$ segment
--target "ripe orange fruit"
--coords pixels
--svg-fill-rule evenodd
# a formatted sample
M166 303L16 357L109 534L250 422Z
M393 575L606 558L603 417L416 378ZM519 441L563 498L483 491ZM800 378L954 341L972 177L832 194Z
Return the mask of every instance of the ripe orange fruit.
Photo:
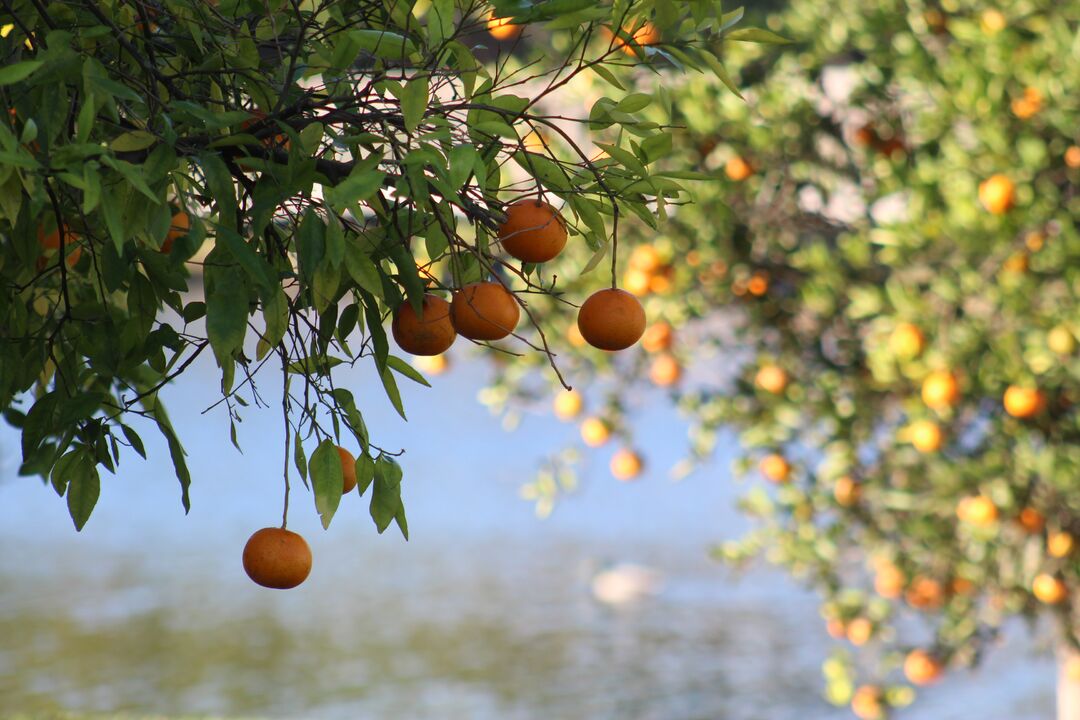
M495 281L471 283L454 292L451 305L451 317L452 323L458 334L470 339L491 341L501 339L511 334L520 319L520 310L514 295L500 283Z
M845 475L837 479L834 485L833 492L834 498L840 507L851 507L858 503L862 493L862 489L861 484L856 481L851 477Z
M950 583L949 589L952 594L963 596L971 594L975 589L975 584L969 579L962 577L954 577Z
M288 589L298 586L308 577L312 564L312 557L310 549L303 537L286 529L269 527L258 530L250 537L245 546L242 557L243 567L250 578L256 583L264 587L275 589Z
M765 391L774 394L782 394L788 385L788 375L784 369L776 365L769 364L761 367L756 373L754 382L756 386Z
M1002 266L1003 271L1016 275L1026 273L1029 268L1029 259L1027 254L1022 252L1012 253L1003 263Z
M830 637L836 639L840 639L846 637L846 628L844 622L841 620L833 618L826 621L826 630Z
M905 359L912 359L921 354L925 345L925 338L920 328L912 323L908 322L900 322L893 330L889 338L889 348L893 355Z
M672 355L667 352L656 357L650 365L649 374L651 381L659 387L668 387L677 383L680 379L682 375L682 368L677 359Z
M414 357L411 364L418 370L429 375L434 376L442 374L449 368L450 362L448 356L444 354L429 356L420 356Z
M655 274L649 276L649 292L659 294L666 294L673 288L672 277L673 273L670 267Z
M1032 507L1024 507L1018 515L1017 520L1018 523L1024 531L1030 534L1038 534L1042 532L1046 524L1045 517L1039 511Z
M575 390L568 390L557 394L553 402L553 411L556 417L563 421L568 421L577 417L583 409L584 403L584 399L581 393Z
M1074 169L1080 169L1080 146L1072 145L1066 151L1064 157L1065 162L1068 167Z
M502 18L496 17L493 11L488 14L486 21L486 29L494 38L501 41L511 39L519 35L523 29L522 25L512 23L510 18Z
M606 422L596 417L590 417L583 421L580 428L581 437L585 444L590 447L599 447L609 440L611 433L610 428Z
M638 341L644 332L646 321L645 313L639 301L632 295L622 290L611 288L598 291L589 297L579 310L577 323L582 335L589 344L602 350L615 351L628 348Z
M1060 579L1047 573L1041 573L1035 577L1032 587L1033 595L1041 602L1048 604L1058 604L1065 600L1068 594L1067 588L1064 582Z
M654 246L648 245L638 245L631 252L628 263L630 268L641 271L647 274L652 274L658 272L663 268L664 264L663 260L659 252Z
M874 581L874 587L876 592L882 597L888 599L894 599L899 597L902 593L906 578L901 570L891 563L886 562L879 565L876 570Z
M355 469L355 458L349 451L342 447L338 446L337 448L342 467L343 483L342 495L346 494L352 491L357 485L357 479Z
M457 336L450 314L450 304L438 296L431 294L425 294L422 301L422 311L419 316L408 301L403 302L397 309L392 323L392 333L395 341L401 349L411 354L424 356L438 355L446 351L453 343Z
M775 483L785 483L790 481L791 467L789 463L783 456L774 453L766 456L759 462L759 469L763 476Z
M912 651L906 656L903 667L904 674L911 683L917 686L923 686L931 684L939 680L943 672L943 665L937 658L926 650L917 649Z
M567 231L565 222L561 216L551 205L538 199L520 199L506 208L507 220L498 228L498 236L505 251L512 256L525 262L538 263L549 261L558 255L563 249L567 241Z
M908 426L908 435L910 443L921 453L933 453L940 449L944 440L944 434L940 427L934 422L930 420L919 420Z
M856 646L861 646L865 644L869 641L873 634L874 627L872 621L864 617L858 617L851 620L847 625L845 632L847 640Z
M674 337L674 333L671 325L665 322L657 322L647 328L642 335L641 343L642 347L646 352L651 353L663 352L669 350L672 346Z
M762 297L768 292L769 286L769 278L767 273L762 271L755 271L746 284L746 290L752 295L756 297Z
M1010 385L1006 390L1003 397L1003 403L1005 410L1009 415L1021 419L1028 419L1037 415L1042 412L1046 405L1046 397L1039 389Z
M1025 234L1024 239L1025 247L1032 252L1038 252L1044 246L1046 238L1042 232L1036 231L1031 231Z
M1050 556L1057 558L1063 558L1071 554L1075 547L1075 538L1071 533L1063 531L1057 531L1049 534L1047 538L1047 551Z
M851 704L852 711L859 720L882 720L885 715L885 709L883 703L883 692L878 686L865 685L857 688L852 697Z
M992 214L999 215L1004 214L1013 207L1015 200L1015 187L1011 179L1002 174L995 174L981 183L978 188L978 196L979 200L986 210Z
M949 371L940 370L932 372L925 378L922 385L921 394L924 403L932 409L941 410L954 406L958 401L960 397L959 385L955 376Z
M959 520L977 526L984 527L994 524L998 519L998 509L991 499L983 495L962 498L958 503L956 513Z
M927 610L938 609L944 604L945 594L942 584L936 580L926 577L916 576L912 581L904 595L906 602L912 607L919 610Z
M175 241L187 234L190 230L190 218L186 212L179 211L172 217L169 231L160 248L160 252L168 254L171 250Z
M750 177L753 173L753 169L749 162L740 156L734 156L725 163L725 173L729 179L737 182L742 181Z
M612 456L610 463L610 469L613 476L617 479L623 481L629 481L634 479L640 475L643 467L643 462L639 454L632 450L626 449L621 449Z

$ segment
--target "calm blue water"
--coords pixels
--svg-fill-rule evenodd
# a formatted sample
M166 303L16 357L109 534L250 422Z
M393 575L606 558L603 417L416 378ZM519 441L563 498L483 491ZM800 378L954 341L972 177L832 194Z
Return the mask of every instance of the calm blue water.
M344 376L380 446L409 450L401 460L412 541L406 544L393 528L378 536L359 497L346 497L329 531L323 532L303 487L294 493L289 527L306 535L316 558L311 578L297 590L283 593L259 589L239 567L242 544L255 528L280 523L282 433L279 409L243 411L240 455L230 445L224 412L199 413L214 400L218 380L211 362L203 363L167 394L171 414L191 454L193 512L185 518L164 445L145 429L150 461L126 457L117 477L103 477L101 501L83 533L75 533L63 501L35 479L15 477L17 436L0 430L0 714L60 711L306 718L597 718L769 720L849 717L820 700L820 663L830 648L813 597L782 576L764 570L741 579L704 557L709 543L738 535L746 526L733 507L737 491L723 461L678 483L667 479L665 470L682 455L685 428L659 395L643 399L634 427L648 441L649 473L634 485L619 484L607 474L608 449L594 454L585 466L583 489L542 522L516 493L540 458L577 434L575 428L535 412L511 435L474 399L485 375L481 362L459 353L454 370L427 389L401 381L410 423L397 418L369 369ZM977 674L959 673L925 694L903 717L934 719L1030 720L1052 716L1053 665L1020 633ZM664 573L665 585L658 596L616 610L598 605L588 592L591 575L609 561L643 563ZM259 389L268 403L276 402L276 376L269 372Z

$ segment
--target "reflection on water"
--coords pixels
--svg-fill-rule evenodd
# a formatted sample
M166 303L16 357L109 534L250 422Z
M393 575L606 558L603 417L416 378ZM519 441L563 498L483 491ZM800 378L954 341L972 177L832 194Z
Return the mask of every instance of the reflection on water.
M739 581L704 558L707 543L739 534L743 527L732 507L738 489L721 465L678 484L665 479L663 469L677 460L686 440L673 412L656 401L636 418L640 437L649 438L650 469L641 481L627 486L609 478L603 452L586 465L583 491L541 524L515 494L546 451L575 436L575 428L532 416L519 436L507 436L473 399L482 371L464 366L431 390L402 385L411 422L401 423L381 394L359 393L365 417L386 446L411 448L402 460L413 541L406 544L391 530L377 537L359 497L346 497L330 531L324 533L302 488L296 494L289 526L307 536L316 559L310 580L292 592L269 591L252 585L240 569L240 550L251 531L280 518L280 463L276 412L248 412L239 434L244 456L230 450L223 418L199 412L213 401L217 375L211 363L193 366L192 382L171 389L171 414L191 452L193 512L183 517L164 446L150 431L144 432L150 462L123 461L118 477L104 476L100 504L81 535L74 532L62 501L35 480L14 478L17 436L0 427L0 718L16 712L37 719L59 712L263 718L438 720L826 720L850 717L821 701L819 663L829 650L814 598L783 577L761 574ZM1034 720L1052 717L1053 665L1015 641L976 674L956 673L902 715L917 720ZM662 592L630 606L610 608L593 600L589 580L609 561L642 563L665 574ZM377 381L359 369L345 379L352 388L372 388Z
M630 607L608 608L592 600L587 583L597 565L575 544L538 547L513 543L498 549L462 546L456 554L396 549L364 552L367 572L353 572L349 547L325 548L321 560L329 568L296 594L242 589L224 595L219 589L236 586L232 567L182 574L139 555L97 557L80 549L43 572L6 562L2 567L0 696L5 706L31 712L60 709L298 717L529 718L542 714L559 718L761 718L830 717L830 710L816 699L818 683L813 649L804 645L818 634L799 631L812 614L792 617L719 602L720 575L704 561L666 558L667 588L659 597Z

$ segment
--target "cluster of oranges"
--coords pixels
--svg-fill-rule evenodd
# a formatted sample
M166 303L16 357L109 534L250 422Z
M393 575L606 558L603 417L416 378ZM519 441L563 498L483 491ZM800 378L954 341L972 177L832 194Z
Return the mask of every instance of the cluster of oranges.
M459 335L477 341L498 341L513 333L521 317L517 298L499 281L472 282L454 291L450 302L430 292L422 297L419 313L410 302L402 303L395 312L390 329L397 345L410 354L431 360L430 368L439 373L446 367L445 353ZM567 243L567 223L551 205L539 199L521 199L506 208L506 218L497 233L504 252L525 263L542 263L554 259ZM585 343L606 351L624 350L637 342L645 332L646 318L640 302L631 294L611 287L592 294L580 308L576 328ZM283 528L263 528L250 537L243 556L245 570L254 582L265 587L281 589L293 588L305 580L311 568L311 551L302 537ZM644 463L635 451L621 449L612 459L611 470L618 479L629 480L639 475ZM556 400L556 413L565 419L580 414L584 399L575 391L569 391ZM600 420L583 425L583 434L590 445L600 445L610 437L610 428ZM356 486L354 457L339 447L344 479L343 494ZM649 345L663 345L664 330L653 331Z
M518 299L501 283L493 280L469 284L455 291L450 302L429 292L423 296L419 313L410 303L402 303L395 312L391 329L395 341L404 351L417 356L437 356L449 349L458 335L476 341L492 341L504 338L513 333L520 318ZM507 206L505 222L497 230L504 252L525 263L542 263L554 259L567 243L567 227L561 215L550 204L538 199L521 199ZM578 313L577 328L585 342L597 348L608 351L623 350L635 344L645 331L645 311L634 296L622 290L611 288L596 292L585 301Z
M852 135L852 144L861 148L870 148L889 158L894 158L907 150L903 137L887 128L884 132L879 131L874 124L866 124L857 128Z
M638 245L632 252L628 261L628 267L623 276L623 287L635 296L642 297L652 294L665 294L671 290L674 268L672 264L666 260L658 249L651 245Z

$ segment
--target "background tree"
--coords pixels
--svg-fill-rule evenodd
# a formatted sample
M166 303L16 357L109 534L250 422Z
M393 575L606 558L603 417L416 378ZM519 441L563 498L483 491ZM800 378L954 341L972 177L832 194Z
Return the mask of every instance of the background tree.
M408 535L395 454L375 445L351 391L334 383L333 367L373 359L390 400L403 415L396 375L424 383L422 375L392 353L383 324L392 315L396 343L417 354L437 354L461 334L484 342L514 333L524 351L555 360L532 310L533 297L563 299L561 280L541 265L567 242L587 248L592 261L572 267L571 274L590 270L609 253L614 271L620 217L629 213L650 221L688 196L672 174L649 170L673 148L665 124L642 115L651 104L671 109L666 93L628 92L620 78L637 67L725 72L718 55L723 38L770 39L763 31L731 31L742 11L723 14L719 2L527 0L92 0L65 2L5 0L2 22L0 161L0 389L5 419L21 431L22 473L42 475L66 500L77 529L87 521L100 492L99 468L114 472L124 447L145 454L139 432L147 421L166 437L187 510L190 481L180 436L159 400L159 391L206 353L221 367L221 401L233 435L243 407L264 405L256 382L264 365L276 366L283 393L284 498L282 531L253 536L244 565L259 583L282 588L304 580L311 557L303 540L286 532L291 464L312 490L323 524L329 525L343 491L372 487L371 513L380 533L393 521ZM566 112L556 99L562 88L592 74L610 87L587 111ZM264 567L267 536L289 550L281 567ZM637 336L612 339L604 304L594 325L613 347ZM452 317L444 296L459 291ZM521 310L532 326L514 331Z
M828 632L860 648L857 671L843 649L825 663L828 698L865 718L880 718L950 669L976 663L1016 615L1039 623L1061 646L1060 716L1080 718L1077 620L1080 441L1078 332L1080 279L1080 77L1066 69L1078 63L1078 3L1017 2L1003 6L957 0L935 4L873 0L837 13L826 4L799 0L767 22L772 30L805 43L784 55L756 46L726 57L747 103L691 76L672 90L673 122L690 130L676 136L676 154L693 154L716 182L701 185L698 204L678 208L661 231L643 229L621 280L642 296L654 325L634 354L615 358L585 351L575 352L567 377L608 377L610 392L556 399L556 412L568 419L586 411L581 433L587 446L620 436L625 447L611 459L615 477L632 479L645 458L635 451L629 410L640 393L631 380L670 388L691 423L689 459L674 470L682 474L711 454L718 431L737 429L743 452L734 469L752 482L742 505L761 523L748 537L716 548L717 555L737 564L763 555L820 592ZM574 479L571 447L523 490L546 513ZM493 405L550 398L551 394L518 365L508 367L484 397Z

